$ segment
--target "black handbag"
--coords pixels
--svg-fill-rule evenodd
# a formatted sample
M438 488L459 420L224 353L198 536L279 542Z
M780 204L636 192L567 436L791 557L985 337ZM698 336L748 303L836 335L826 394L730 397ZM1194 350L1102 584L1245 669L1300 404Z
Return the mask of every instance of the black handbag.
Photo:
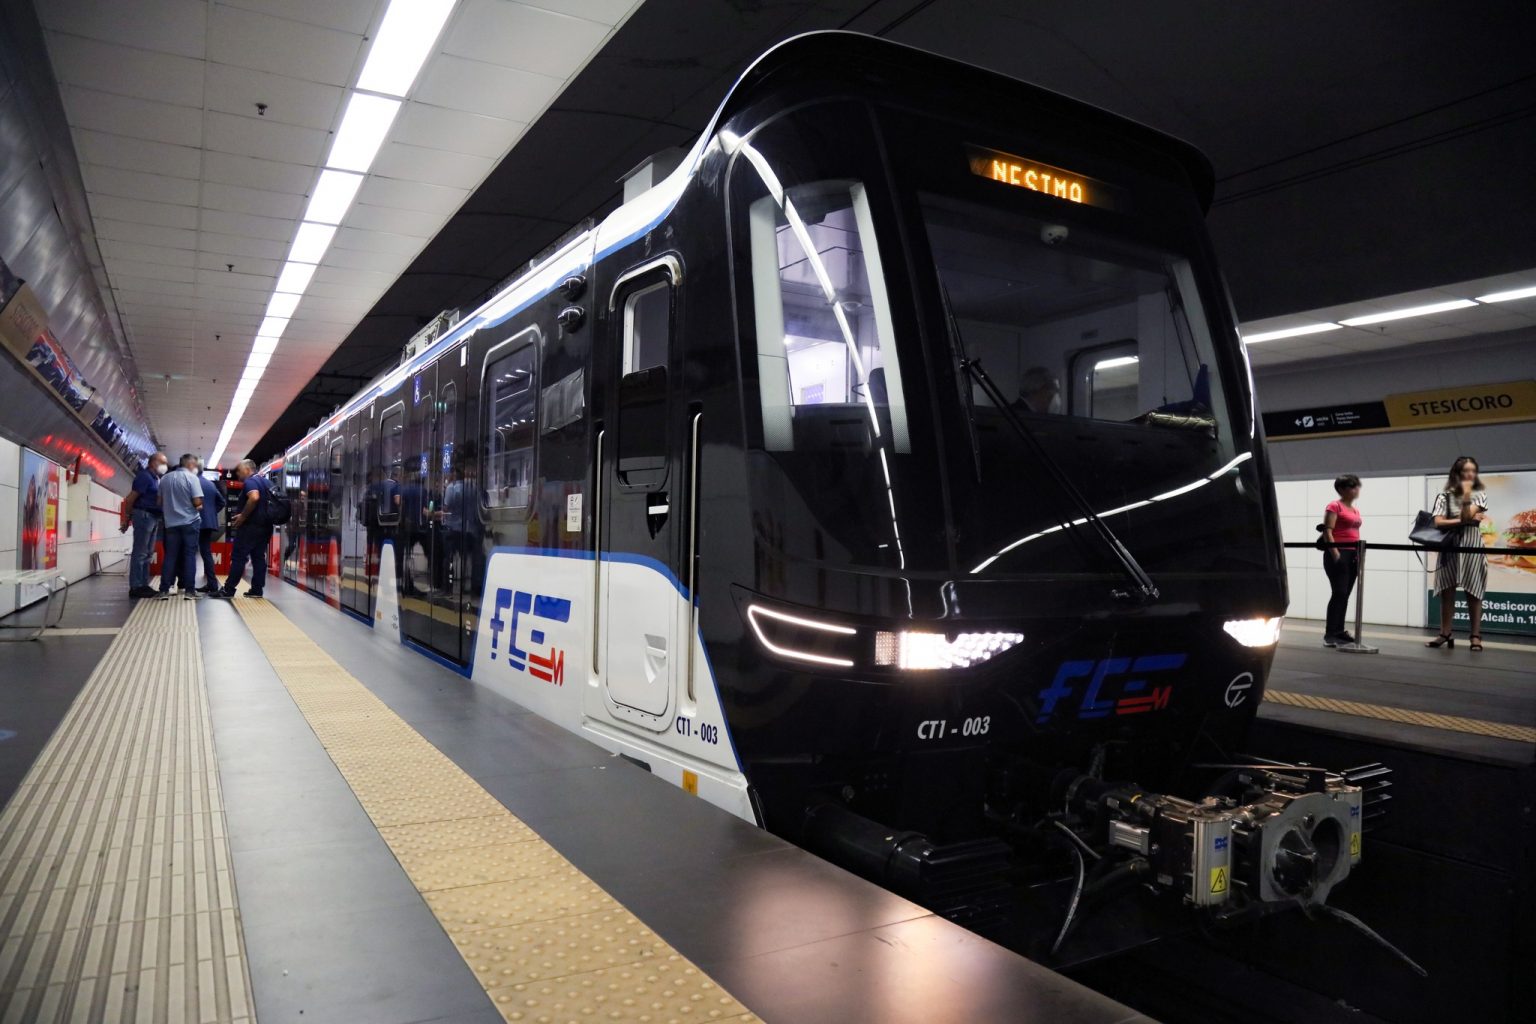
M1326 523L1318 523L1315 528L1318 535L1314 545L1319 551L1327 551L1330 547L1326 534Z
M1450 544L1455 534L1455 529L1437 526L1435 511L1419 511L1409 535L1410 543L1431 548L1443 548ZM1449 517L1448 500L1446 506L1446 517ZM1435 503L1437 508L1443 495Z

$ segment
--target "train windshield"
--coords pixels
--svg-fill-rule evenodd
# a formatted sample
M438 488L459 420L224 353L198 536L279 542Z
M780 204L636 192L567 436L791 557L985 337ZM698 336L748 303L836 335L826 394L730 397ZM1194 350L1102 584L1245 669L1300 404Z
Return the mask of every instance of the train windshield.
M902 152L900 139L917 133L885 133L892 159L881 162L874 119L863 105L839 103L801 111L736 141L730 181L733 245L737 251L744 380L749 397L754 522L759 540L796 559L905 572L1029 577L1119 571L1083 527L1088 515L1099 516L1149 572L1253 571L1270 565L1246 423L1235 422L1229 386L1235 359L1218 357L1195 258L1199 214L1188 196L1183 236L1134 218L983 179L960 159L932 174L925 163L937 149L964 154L963 144ZM1136 194L1128 173L1114 198L1123 205ZM1089 194L1106 197L1098 180L1084 177ZM986 387L966 362L978 363L992 386Z
M1220 491L1233 498L1232 480L1221 481L1239 455L1211 333L1189 259L1084 223L1069 215L1049 219L944 195L921 193L918 201L938 282L948 340L955 357L979 365L991 388L972 372L960 378L972 472L952 472L952 491L975 495L954 505L962 568L978 573L1029 569L1029 546L1071 529L1088 512L1104 517L1137 557L1164 568L1210 567L1210 558L1176 554L1197 540L1201 528L1165 515L1164 502L1184 516ZM1089 509L1075 508L1061 492L1073 486L1088 499ZM1253 511L1227 510L1250 522Z

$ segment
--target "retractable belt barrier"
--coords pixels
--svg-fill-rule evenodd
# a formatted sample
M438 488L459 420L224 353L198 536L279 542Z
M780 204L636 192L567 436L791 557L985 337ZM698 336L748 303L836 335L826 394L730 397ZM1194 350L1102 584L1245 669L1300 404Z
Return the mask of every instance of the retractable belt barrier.
M1531 550L1506 547L1468 547L1459 545L1371 544L1363 540L1352 542L1285 542L1282 547L1298 549L1339 548L1354 548L1357 553L1357 570L1354 642L1346 644L1339 644L1336 649L1350 653L1379 653L1379 648L1365 645L1361 639L1363 630L1363 592L1365 588L1364 568L1367 548L1383 550L1445 554L1512 554L1529 555Z

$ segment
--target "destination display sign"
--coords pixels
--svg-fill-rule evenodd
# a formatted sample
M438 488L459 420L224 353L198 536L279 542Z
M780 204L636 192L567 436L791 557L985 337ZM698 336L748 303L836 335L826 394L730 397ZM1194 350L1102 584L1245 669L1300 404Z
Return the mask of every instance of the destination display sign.
M1120 190L1102 181L1058 167L1005 152L973 146L967 147L971 173L981 177L1015 187L1024 188L1070 202L1113 209L1121 207Z
M1536 420L1536 379L1497 384L1447 387L1428 391L1388 395L1384 400L1263 413L1264 430L1270 439L1287 440L1321 435L1416 430L1480 424L1512 423Z

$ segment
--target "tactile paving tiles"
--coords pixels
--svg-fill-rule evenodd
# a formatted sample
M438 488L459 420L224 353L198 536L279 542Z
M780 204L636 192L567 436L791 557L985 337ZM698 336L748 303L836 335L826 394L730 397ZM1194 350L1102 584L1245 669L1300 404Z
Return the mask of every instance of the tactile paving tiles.
M552 848L343 669L271 604L245 601L238 609L290 693L382 836L505 1020L525 1024L580 1022L664 1024L722 1021L744 1024L758 1019Z
M176 600L139 602L0 817L0 1020L6 1022L104 1021L246 1022L253 1013L212 737L194 604ZM27 686L26 679L5 679L7 689Z
M1267 690L1264 701L1295 707L1400 723L1511 740L1524 743L1536 743L1536 728L1461 717L1283 691Z

